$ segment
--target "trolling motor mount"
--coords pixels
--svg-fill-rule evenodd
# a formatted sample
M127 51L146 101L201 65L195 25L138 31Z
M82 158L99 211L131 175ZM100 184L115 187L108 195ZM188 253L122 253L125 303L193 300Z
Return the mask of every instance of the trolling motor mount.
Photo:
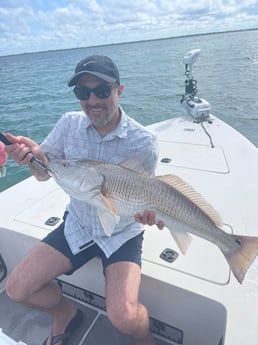
M185 81L185 94L182 96L181 103L184 108L190 116L197 120L204 121L208 119L210 114L210 104L205 100L197 96L198 91L197 88L197 80L194 79L192 73L192 67L194 63L197 59L200 53L201 49L194 49L189 52L184 56L183 61L185 65L185 74L187 78Z

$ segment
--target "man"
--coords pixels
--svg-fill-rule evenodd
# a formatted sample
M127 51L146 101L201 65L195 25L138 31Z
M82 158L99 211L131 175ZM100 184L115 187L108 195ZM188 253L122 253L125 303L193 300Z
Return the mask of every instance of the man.
M6 285L6 293L13 300L47 312L53 317L53 326L52 333L43 344L48 345L60 345L69 344L69 338L82 319L82 313L67 299L63 296L58 286L51 281L62 273L70 274L95 256L101 256L105 274L107 314L113 325L121 331L133 337L137 345L155 345L154 340L149 330L149 320L146 308L137 301L141 274L141 253L143 234L143 227L140 223L151 225L155 223L155 213L147 211L135 216L135 220L122 218L111 237L106 236L100 224L95 207L72 198L64 217L64 223L42 240L17 266L11 274ZM79 100L83 111L66 113L57 123L52 131L40 146L27 137L16 137L10 134L5 135L13 143L5 149L20 165L28 164L35 177L42 182L50 177L29 164L30 159L32 154L46 164L53 158L58 159L86 158L114 163L119 163L131 157L139 157L147 171L154 174L157 158L157 147L154 137L126 114L119 105L119 99L124 88L120 81L118 69L109 57L98 55L94 55L80 61L76 67L75 72L67 85L74 86L74 94ZM162 228L163 224L159 222L157 227Z

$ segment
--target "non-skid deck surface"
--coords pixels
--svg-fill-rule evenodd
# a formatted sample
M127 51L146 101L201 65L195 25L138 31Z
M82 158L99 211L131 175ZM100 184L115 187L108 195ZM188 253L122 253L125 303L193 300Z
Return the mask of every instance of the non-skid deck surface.
M18 342L20 340L29 345L41 345L50 333L52 324L51 319L46 313L35 311L10 301L5 292L3 291L0 295L0 328L2 328L3 332ZM135 345L135 342L129 337L121 333L114 328L106 316L103 312L80 303L75 302L79 308L83 311L84 319L77 331L69 343L69 345ZM157 345L167 345L169 343L157 338L156 341Z

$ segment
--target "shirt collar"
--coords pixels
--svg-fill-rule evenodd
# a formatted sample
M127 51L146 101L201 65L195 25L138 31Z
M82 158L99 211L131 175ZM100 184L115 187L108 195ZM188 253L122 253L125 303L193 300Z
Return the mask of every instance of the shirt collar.
M110 134L114 136L112 137L116 136L121 138L125 138L127 137L128 125L128 120L127 116L122 108L119 106L120 111L121 115L120 121L118 125Z

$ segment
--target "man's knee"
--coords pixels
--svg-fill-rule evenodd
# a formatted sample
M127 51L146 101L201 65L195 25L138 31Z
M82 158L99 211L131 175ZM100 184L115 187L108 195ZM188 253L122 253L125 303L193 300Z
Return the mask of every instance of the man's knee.
M108 317L111 322L115 328L124 333L129 335L133 335L136 331L138 326L137 315L137 305L127 305L123 306L119 305L121 306L107 308L107 311Z

